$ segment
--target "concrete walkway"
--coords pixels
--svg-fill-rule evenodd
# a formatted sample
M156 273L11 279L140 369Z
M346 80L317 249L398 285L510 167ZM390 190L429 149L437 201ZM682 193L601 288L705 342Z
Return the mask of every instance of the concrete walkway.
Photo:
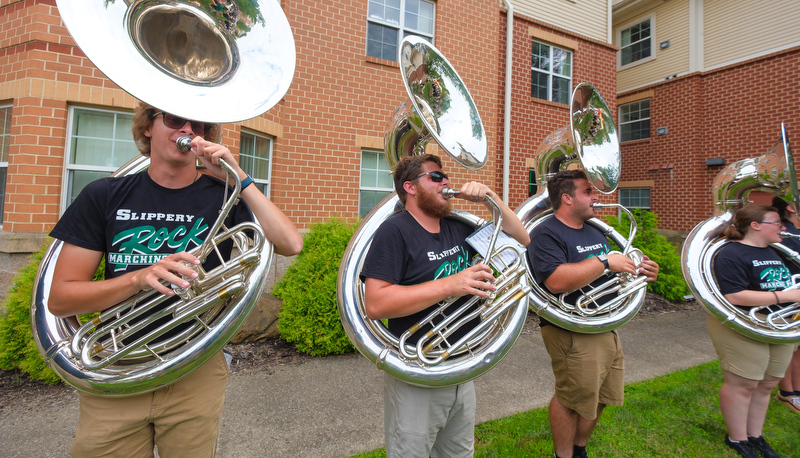
M301 364L270 367L269 371L236 373L229 378L218 446L218 457L339 457L383 447L383 426L382 373L359 354L311 359ZM700 364L717 358L706 331L706 313L699 305L693 304L684 311L646 317L637 317L620 329L626 358L626 382L636 382ZM503 361L475 382L478 402L477 421L483 422L547 405L553 392L553 379L545 349L538 331L522 335ZM72 440L78 416L78 394L71 392L63 399L15 404L0 411L0 449L4 457L65 457Z

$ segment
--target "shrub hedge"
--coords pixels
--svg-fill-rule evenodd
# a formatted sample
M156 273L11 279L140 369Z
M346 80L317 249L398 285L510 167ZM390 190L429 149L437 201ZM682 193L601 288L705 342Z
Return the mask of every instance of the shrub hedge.
M0 370L19 370L28 374L31 379L37 379L52 384L59 383L61 379L46 365L33 339L30 321L30 311L32 292L36 274L48 242L40 251L31 255L29 263L20 270L13 279L13 285L7 294L3 304L4 310L0 316Z
M337 304L337 280L339 268L345 249L357 226L357 221L346 222L337 218L328 221L315 224L305 236L303 249L296 259L273 289L273 294L283 300L283 307L279 314L278 330L282 338L289 342L294 343L299 351L315 356L350 352L354 349L340 322Z
M691 294L684 280L680 264L680 258L675 247L664 237L656 231L658 220L656 215L649 211L641 209L631 209L638 226L633 246L640 249L644 254L659 265L659 272L658 279L654 282L649 283L648 288L652 292L672 301L683 302L683 296ZM607 222L619 232L625 236L629 233L629 219L626 213L621 217L611 216L606 218Z

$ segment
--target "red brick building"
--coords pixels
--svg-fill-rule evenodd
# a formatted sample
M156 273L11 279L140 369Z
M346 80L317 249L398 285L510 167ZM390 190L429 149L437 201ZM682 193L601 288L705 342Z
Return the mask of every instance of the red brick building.
M606 39L606 0L589 1L600 13L592 16L596 32L580 32L557 25L570 20L558 7L537 19L529 0L514 11L509 177L503 175L504 114L507 6L503 2L484 0L457 1L401 0L399 11L383 0L350 0L333 4L314 0L284 0L280 3L292 30L298 59L293 81L284 99L262 117L223 125L223 143L249 165L258 185L303 231L313 223L333 217L351 218L364 214L392 188L382 151L386 126L394 110L407 99L396 60L396 47L402 35L410 33L428 38L454 66L474 98L486 130L490 156L485 168L472 173L446 158L445 166L457 186L469 180L483 181L500 193L507 182L512 209L528 197L532 153L546 136L567 124L569 94L573 86L584 81L594 84L614 110L615 77L614 48ZM0 252L8 275L16 269L21 255L38 249L42 238L86 182L108 174L136 154L128 126L136 100L105 77L75 44L62 23L54 0L0 0L0 115L6 129L0 133L0 171L5 175ZM532 68L532 45L541 56L551 51L560 69ZM427 150L444 155L431 140ZM483 206L464 207L484 215Z
M727 165L738 160L762 156L780 140L780 124L784 122L790 142L800 140L800 3L789 1L761 3L744 0L622 0L614 4L615 43L621 48L617 72L617 84L623 168L620 202L627 205L638 203L652 210L659 217L661 228L687 232L714 213L711 181ZM628 190L637 192L631 201L625 201Z

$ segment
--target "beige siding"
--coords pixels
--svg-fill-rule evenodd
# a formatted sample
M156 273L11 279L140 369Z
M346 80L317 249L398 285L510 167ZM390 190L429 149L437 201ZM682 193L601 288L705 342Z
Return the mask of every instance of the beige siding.
M630 65L623 69L618 69L617 89L620 93L630 89L663 80L677 74L685 74L689 68L689 1L671 1L663 3L659 3L657 7L622 19L614 18L620 22L614 24L614 45L619 46L619 31L647 18L651 18L651 25L654 29L655 58L637 65ZM669 40L670 45L667 49L661 50L659 44Z
M511 0L515 12L571 31L603 42L608 42L608 0Z
M704 27L705 43L704 52L706 69L717 67L767 53L800 43L800 0L704 0Z

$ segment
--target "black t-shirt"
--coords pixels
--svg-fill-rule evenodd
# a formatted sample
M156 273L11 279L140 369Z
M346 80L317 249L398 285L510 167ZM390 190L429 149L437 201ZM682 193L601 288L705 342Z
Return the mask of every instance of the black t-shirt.
M456 274L471 266L475 252L464 240L475 230L471 226L455 219L446 218L440 219L440 232L435 234L429 232L420 225L409 212L403 211L390 216L376 231L360 275L362 280L367 277L388 281L393 284L411 286ZM389 319L389 330L397 337L426 316L437 304L432 304L430 308L405 317ZM448 339L453 343L475 325L467 325L462 327ZM426 325L406 342L413 344L432 326ZM448 308L448 312L455 309L472 296L464 296Z
M52 237L86 249L104 252L106 261L105 278L109 279L152 265L170 254L194 249L202 244L217 219L225 197L224 182L202 174L192 185L179 189L165 188L154 182L146 171L132 175L99 179L86 186L50 233ZM231 210L224 224L230 228L242 222L253 220L249 208L242 200ZM204 262L203 267L207 272L220 265L219 259L213 251ZM131 337L131 341L170 320L168 315ZM229 240L219 245L220 254L229 260L233 242ZM190 325L186 324L164 334L165 339L179 333ZM160 309L179 299L177 295L161 303Z
M790 273L784 262L783 258L771 247L756 247L737 242L729 242L720 249L713 262L714 272L720 291L723 295L735 293L746 290L765 291L771 291L782 290L791 285Z
M590 224L584 224L581 229L575 229L568 226L553 216L548 218L536 227L531 234L531 243L528 247L527 253L529 264L532 269L535 281L547 290L544 282L560 265L577 263L601 254L607 254L610 250L607 239L600 230ZM594 287L608 280L608 275L602 275L588 286L575 291L565 298L567 303L574 304L576 300L583 290L589 291ZM614 295L607 295L597 301L601 303L613 299ZM540 317L541 325L551 324L545 319Z
M89 183L64 214L50 234L55 238L86 249L104 252L106 256L105 278L113 278L151 265L170 254L182 251L188 251L201 245L216 220L224 198L224 182L202 174L192 185L179 189L164 188L153 181L147 171L123 177L105 178ZM231 227L244 221L252 221L251 213L244 202L240 202L228 215L226 226ZM204 265L205 270L209 270L220 263L213 253ZM230 242L221 254L230 256Z

